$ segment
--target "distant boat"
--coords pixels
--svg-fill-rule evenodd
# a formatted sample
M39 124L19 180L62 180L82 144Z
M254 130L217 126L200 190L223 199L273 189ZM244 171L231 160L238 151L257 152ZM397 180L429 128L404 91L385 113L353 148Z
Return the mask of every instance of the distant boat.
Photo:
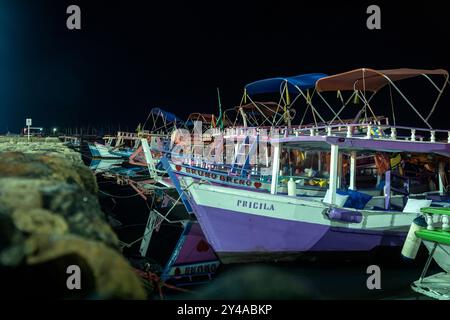
M118 150L114 151L112 147L101 144L97 142L92 142L94 143L88 143L88 146L90 151L93 158L106 158L104 159L120 158L127 159L132 154L132 150L126 151Z
M121 165L123 161L124 160L118 159L94 159L90 162L89 167L89 169L95 173L95 174L102 173L109 171L116 167Z

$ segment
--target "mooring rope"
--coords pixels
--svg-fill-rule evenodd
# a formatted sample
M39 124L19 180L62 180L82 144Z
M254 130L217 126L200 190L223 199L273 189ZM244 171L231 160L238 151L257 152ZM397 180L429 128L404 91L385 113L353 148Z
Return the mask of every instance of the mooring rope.
M141 194L137 193L132 195L127 196L123 196L113 195L101 190L99 190L99 192L104 194L113 198L123 199L130 198L140 195Z
M158 211L154 210L151 209L148 205L148 203L146 203L150 211L149 214L155 213L160 216L163 220L173 223L182 222L181 220L179 221L168 221L167 217L176 205L177 205L185 191L187 191L195 182L196 181L192 181L187 187L182 190L182 192L178 198L172 206L164 216L159 213ZM131 242L130 243L120 242L123 247L121 248L125 247L129 248L146 237L146 236L152 232L153 232L154 228L153 228L148 231L142 236ZM199 182L201 183L203 180Z

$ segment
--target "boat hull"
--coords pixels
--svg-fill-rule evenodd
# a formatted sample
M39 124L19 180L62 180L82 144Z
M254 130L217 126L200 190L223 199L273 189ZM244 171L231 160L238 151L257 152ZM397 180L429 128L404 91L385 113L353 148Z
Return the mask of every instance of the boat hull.
M401 246L405 239L405 233L369 232L365 231L351 230L345 228L297 221L292 221L247 214L239 212L193 204L194 211L210 243L223 263L233 263L271 261L291 261L296 259L307 252L344 252L348 251L361 252L369 251L381 246Z
M292 260L307 252L367 252L379 247L399 247L403 245L409 225L417 214L400 213L395 217L388 213L377 213L371 214L354 211L355 216L361 215L359 222L348 222L332 220L328 216L329 206L319 201L315 202L284 196L266 194L223 187L193 183L185 180L184 186L192 184L189 189L189 201L207 239L223 263L237 263L259 261L275 261Z
M450 300L450 246L443 244L438 244L433 255L433 258L435 261L445 272L441 272L425 277L414 282L411 286L412 289L417 292L425 295L435 299L444 300ZM424 243L430 253L431 253L434 243L429 241L424 241Z
M433 257L436 263L445 271L450 274L450 245L440 244L438 244L433 255ZM424 244L429 252L431 252L434 245L434 243L429 241L424 241Z

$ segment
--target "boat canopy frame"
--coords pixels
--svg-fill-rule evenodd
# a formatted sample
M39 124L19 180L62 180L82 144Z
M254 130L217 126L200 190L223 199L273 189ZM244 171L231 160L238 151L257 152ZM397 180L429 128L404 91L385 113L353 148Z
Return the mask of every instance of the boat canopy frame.
M143 125L138 127L138 131L144 130L149 121L152 127L148 129L149 133L170 134L173 130L180 126L181 126L185 123L174 114L157 107L151 109Z
M376 116L370 104L373 98L379 91L387 85L389 86L393 119L395 124L395 116L392 95L392 87L396 90L403 99L427 126L432 130L432 126L428 122L436 107L449 81L449 75L447 71L443 69L426 70L422 69L410 69L406 68L382 70L376 70L368 68L361 68L319 79L316 83L316 90L321 99L330 107L331 107L321 93L326 92L333 91L337 92L343 104L342 106L330 123L334 121L345 108L355 96L365 103L362 109L367 117L367 107L374 117ZM428 115L423 116L394 82L406 79L412 78L422 76L426 78L438 92L437 96ZM438 86L430 77L430 75L438 75L443 76L445 80L442 86ZM354 91L345 104L342 98L341 91ZM371 92L370 98L366 98L366 91Z
M315 85L318 79L328 76L322 73L311 73L290 77L279 77L260 80L247 84L244 88L244 92L239 107L249 105L248 101L258 109L258 102L252 96L260 94L275 93L279 93L278 108L273 114L271 119L261 112L264 122L273 127L279 126L284 121L290 128L291 122L297 112L293 112L295 103L302 97L306 103L306 109L301 121L303 123L306 113L310 108L315 124L318 125L317 118L322 122L326 122L311 102L316 92ZM243 120L244 128L247 125L244 110L241 108L239 113ZM334 110L331 108L329 109L335 114ZM290 99L293 94L293 100Z

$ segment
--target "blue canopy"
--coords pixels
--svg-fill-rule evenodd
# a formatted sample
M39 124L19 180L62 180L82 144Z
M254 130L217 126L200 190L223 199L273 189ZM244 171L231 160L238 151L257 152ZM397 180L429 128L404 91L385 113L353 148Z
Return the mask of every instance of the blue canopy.
M150 112L150 114L153 114L158 116L160 115L164 117L167 121L172 122L182 122L182 120L172 113L171 113L159 108L152 108Z
M282 89L284 84L287 84L289 92L292 93L298 92L295 87L296 86L302 90L307 89L314 88L317 81L322 78L327 77L327 75L322 73L313 73L309 74L306 74L290 77L283 78L281 77L272 78L256 81L246 85L245 88L248 94L258 94L280 92Z

